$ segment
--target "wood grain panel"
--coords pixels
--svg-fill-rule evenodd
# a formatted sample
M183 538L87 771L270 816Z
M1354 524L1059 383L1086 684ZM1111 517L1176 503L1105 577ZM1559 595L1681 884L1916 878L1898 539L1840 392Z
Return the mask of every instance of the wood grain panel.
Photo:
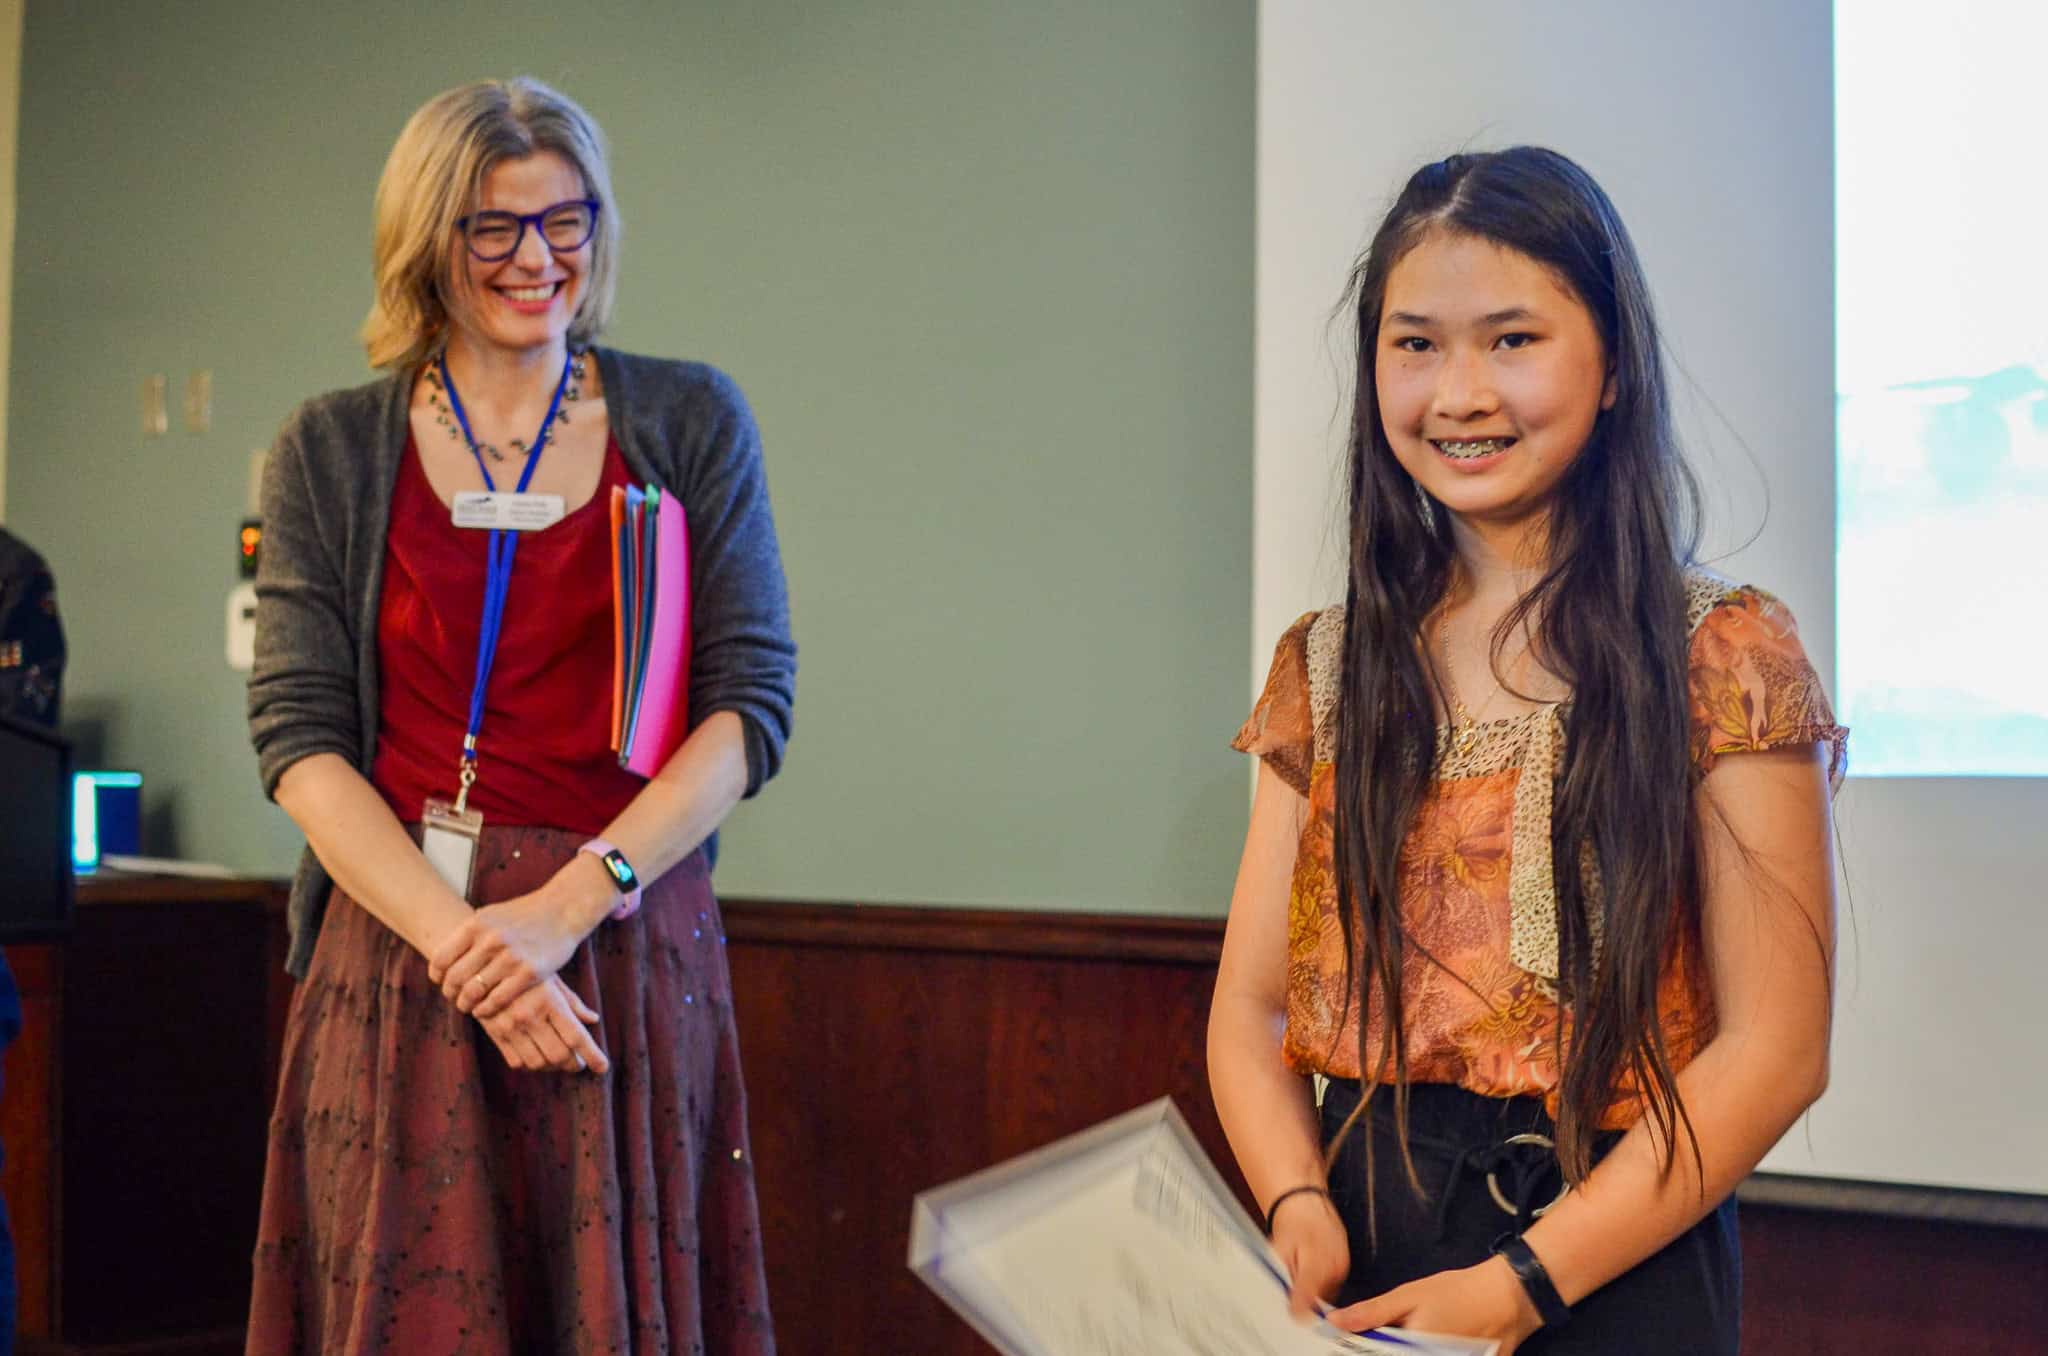
M2014 1356L2048 1356L2048 1232L1747 1205L1741 1208L1744 1261L1745 1356L1917 1356L1921 1353L1997 1352Z
M4 951L22 997L23 1025L19 1039L6 1052L0 1083L0 1143L6 1160L0 1168L0 1190L16 1240L17 1330L21 1335L38 1336L51 1333L56 1301L53 1250L36 1242L53 1238L59 1215L56 1196L58 1149L49 1112L61 1094L59 1048L61 1011L62 949L53 943L8 946Z
M989 1350L906 1270L910 1199L922 1191L1166 1094L1174 1095L1208 1150L1242 1194L1205 1085L1204 1032L1221 922L732 901L725 908L773 1301L784 1350L964 1356ZM23 1332L67 1339L24 1342L23 1352L180 1353L235 1349L233 1332L216 1326L246 1305L248 1237L285 1004L281 886L133 882L94 887L69 945L9 948L31 1020L8 1058L0 1124L9 1155L1 1178L20 1244ZM2048 1233L1751 1204L1744 1207L1746 1356L1993 1350L2048 1354ZM61 1255L86 1305L53 1306ZM152 1267L177 1286L133 1280ZM64 1025L75 1000L85 1024Z
M57 1335L77 1342L122 1342L164 1333L204 1332L244 1321L267 1127L265 1018L268 982L261 901L216 896L163 902L126 898L81 900L66 957L62 1113L62 1229L57 1248L63 1283ZM148 1266L107 1267L106 1257L124 1254L151 1259Z
M64 942L8 949L24 994L25 1032L8 1056L0 1123L8 1158L0 1182L12 1214L20 1288L19 1328L25 1351L201 1351L232 1339L246 1316L248 1279L276 1040L271 1019L280 951L282 892L276 883L103 878L81 884L72 933Z
M915 1193L1030 1149L1164 1093L1173 1093L1215 1159L1243 1195L1209 1098L1204 1070L1204 1031L1222 922L728 901L725 908L777 1327L785 1350L872 1350L859 1334L890 1334L887 1349L964 1356L990 1350L907 1272L909 1201ZM1990 1350L2048 1354L2048 1233L1748 1204L1743 1209L1745 1356L1822 1356Z
M741 900L727 907L728 936L740 942L870 950L949 951L980 956L1094 959L1214 966L1221 952L1222 920L1204 919L818 903L792 904Z
M1133 920L771 905L730 903L726 910L773 1302L782 1343L789 1350L864 1350L857 1334L889 1333L889 1351L976 1354L988 1350L905 1266L913 1195L1059 1137L1164 1094L1173 1094L1206 1146L1234 1176L1207 1089L1202 1036L1220 937L1211 923L1126 929Z

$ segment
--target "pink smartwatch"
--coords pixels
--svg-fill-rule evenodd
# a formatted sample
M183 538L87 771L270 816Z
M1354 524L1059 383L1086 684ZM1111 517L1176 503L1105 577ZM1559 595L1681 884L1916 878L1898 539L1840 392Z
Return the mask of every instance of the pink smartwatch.
M644 887L623 853L603 838L593 838L580 846L579 851L596 856L612 879L621 896L609 915L612 920L622 920L631 916L639 907Z

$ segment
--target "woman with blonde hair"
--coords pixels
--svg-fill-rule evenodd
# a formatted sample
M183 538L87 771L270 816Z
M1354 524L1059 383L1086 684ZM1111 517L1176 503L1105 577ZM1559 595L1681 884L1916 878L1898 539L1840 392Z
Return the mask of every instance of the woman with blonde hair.
M795 657L757 433L741 392L718 370L594 347L611 309L620 225L599 130L578 106L540 83L518 79L472 83L440 95L412 116L389 157L375 199L375 303L363 334L380 381L307 401L284 426L265 471L256 665L249 686L250 724L265 787L309 839L290 902L294 994L270 1139L248 1343L250 1352L773 1351L722 928L708 879L719 822L778 769L791 720ZM649 779L624 770L612 748L613 612L611 493L648 483L682 507L689 543L688 735Z

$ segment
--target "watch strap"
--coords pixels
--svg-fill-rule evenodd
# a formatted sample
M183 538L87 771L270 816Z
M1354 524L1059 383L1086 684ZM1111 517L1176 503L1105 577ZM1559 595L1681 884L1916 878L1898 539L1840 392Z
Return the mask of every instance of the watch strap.
M630 863L616 847L603 838L592 838L580 846L579 851L597 857L619 892L620 898L609 915L612 920L622 920L632 915L639 907L643 893L642 883Z
M1496 1239L1490 1251L1506 1260L1537 1310L1546 1330L1561 1327L1570 1317L1571 1311L1562 1299L1541 1261L1520 1235L1507 1232Z

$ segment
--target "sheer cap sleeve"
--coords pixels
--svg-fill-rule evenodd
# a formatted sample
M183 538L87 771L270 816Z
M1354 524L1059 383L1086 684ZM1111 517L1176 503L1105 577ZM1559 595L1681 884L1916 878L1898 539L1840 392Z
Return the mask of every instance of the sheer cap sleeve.
M1837 723L1821 682L1799 639L1791 610L1771 594L1751 586L1729 586L1716 597L1696 601L1689 664L1691 757L1698 774L1704 777L1724 755L1819 743L1825 747L1830 789L1838 789L1846 768L1848 730Z
M1252 711L1230 744L1232 748L1262 758L1294 791L1307 796L1314 759L1314 723L1311 708L1307 650L1308 634L1319 613L1310 612L1300 618L1279 638L1266 683Z

